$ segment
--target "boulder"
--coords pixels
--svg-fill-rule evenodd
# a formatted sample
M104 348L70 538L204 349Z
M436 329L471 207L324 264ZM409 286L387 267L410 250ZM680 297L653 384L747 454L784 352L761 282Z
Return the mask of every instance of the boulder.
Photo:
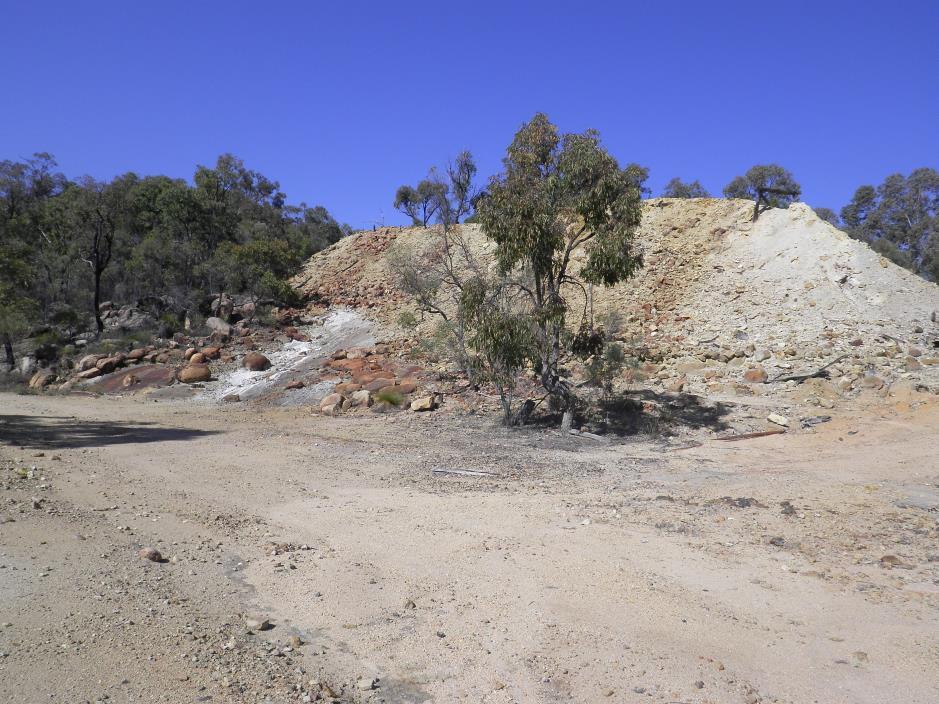
M140 383L140 379L134 374L126 374L123 378L121 384L124 388L128 388L132 386L136 385Z
M24 376L30 376L37 371L37 361L35 356L29 355L23 355L20 361L20 373Z
M371 393L367 390L363 389L351 393L350 402L353 407L370 407L372 403L372 398Z
M669 381L665 386L666 391L674 393L681 393L684 389L686 382L685 377L679 377L679 378Z
M190 359L193 355L197 353L197 349L193 347L192 347L185 349L184 357L186 360Z
M117 367L119 362L116 358L110 357L105 357L97 361L95 365L103 374L111 373Z
M221 353L221 348L217 346L208 346L201 349L200 352L205 358L210 359L218 359Z
M102 371L95 367L90 368L85 370L78 373L77 377L82 380L87 380L95 378L102 375Z
M214 332L216 332L226 336L231 334L231 326L219 317L212 316L206 319L205 323L208 328Z
M357 372L363 370L367 361L363 358L356 358L352 359L346 359L334 360L328 364L334 369L351 372Z
M336 392L347 396L355 392L360 390L362 388L360 384L349 382L342 383L336 384L335 389Z
M342 404L343 398L342 394L336 393L331 393L323 398L320 404L321 410L328 406L337 406Z
M412 393L417 389L418 385L416 381L408 379L404 379L397 384L396 388L401 394L408 395Z
M698 372L705 368L705 362L693 357L685 357L676 361L675 368L678 373L684 375Z
M138 552L139 558L155 562L162 562L163 558L161 553L153 547L145 547Z
M300 380L294 380L287 384L285 388L288 390L296 390L304 388L306 386L304 381Z
M81 358L78 364L78 371L83 372L95 367L97 361L103 358L103 356L98 354L88 354Z
M206 355L200 352L199 351L188 358L188 362L191 364L204 364L208 361Z
M765 370L761 365L747 370L744 374L745 381L752 383L765 383L768 378L767 372Z
M364 386L365 389L371 392L376 392L388 386L392 386L394 382L392 379L378 378L373 381L369 383Z
M155 328L158 323L157 318L149 312L138 308L134 306L125 306L116 311L113 311L106 317L105 322L106 327L110 329L118 329L129 332Z
M55 374L49 371L39 370L30 379L28 386L32 389L42 389L54 382L57 378Z
M236 313L246 319L253 318L256 312L256 303L249 301L234 307L233 313Z
M243 367L251 371L263 371L271 367L271 361L263 354L256 352L250 352L244 356L242 363Z
M216 297L215 297L211 304L211 310L216 318L217 319L224 319L230 317L234 310L234 300L228 295L223 293Z
M208 381L211 377L211 371L207 364L191 364L184 367L177 372L177 379L183 383L194 383Z
M412 411L418 412L431 411L437 408L437 399L433 396L425 396L416 399L410 403L410 407Z
M141 359L147 354L148 350L145 348L135 348L126 354L126 359L136 361Z

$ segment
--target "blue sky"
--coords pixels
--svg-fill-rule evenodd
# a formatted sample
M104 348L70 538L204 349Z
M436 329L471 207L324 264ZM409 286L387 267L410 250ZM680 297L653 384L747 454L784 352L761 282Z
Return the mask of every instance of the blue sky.
M231 152L281 184L291 201L325 205L336 217L357 227L404 222L390 207L396 186L422 178L428 167L468 148L476 155L482 177L494 173L515 130L537 111L544 111L564 131L599 128L606 146L623 164L634 161L652 168L650 185L656 195L671 176L701 180L712 193L754 163L778 162L793 171L808 203L839 208L858 185L921 166L939 167L939 2L673 2L663 9L646 2L408 2L162 2L156 3L6 2L0 14L0 57L4 71L0 96L0 159L18 159L39 150L53 152L65 174L108 178L126 171L191 178L196 164L211 164L220 153Z

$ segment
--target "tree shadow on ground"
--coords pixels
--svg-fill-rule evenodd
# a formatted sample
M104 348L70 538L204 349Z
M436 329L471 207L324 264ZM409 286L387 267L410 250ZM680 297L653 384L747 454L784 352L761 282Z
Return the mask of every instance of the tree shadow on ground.
M624 436L640 434L669 435L680 429L706 429L716 432L730 428L725 418L731 411L731 407L722 402L709 402L704 397L683 393L659 393L646 388L612 397L600 402L593 423L603 432Z
M106 446L118 444L162 442L167 441L185 441L216 434L221 431L210 431L187 428L174 428L159 426L151 423L112 421L88 421L70 417L14 415L0 415L0 443L40 449L63 449Z
M683 393L658 393L646 388L591 401L586 410L578 414L575 421L587 424L591 430L600 434L623 437L636 435L665 436L671 435L681 429L708 429L714 432L726 430L730 427L724 418L731 412L731 406L720 402L708 402L704 397ZM545 411L532 417L531 425L544 427L559 427L561 420L561 414Z

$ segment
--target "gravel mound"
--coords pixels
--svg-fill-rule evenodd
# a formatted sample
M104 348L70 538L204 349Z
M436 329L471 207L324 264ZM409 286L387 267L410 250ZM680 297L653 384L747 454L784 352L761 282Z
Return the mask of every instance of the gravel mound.
M647 199L637 240L646 264L633 279L615 287L593 289L593 313L643 360L656 363L645 367L638 379L662 382L681 377L702 377L697 390L705 390L704 380L742 382L746 371L759 363L771 379L789 371L809 371L844 356L829 372L847 390L859 387L866 376L879 375L887 384L902 377L939 390L939 287L894 264L820 218L804 203L764 212L754 224L750 201L719 199ZM367 316L391 324L411 303L395 286L387 254L398 242L412 246L431 239L425 228L384 228L354 234L312 258L293 283L308 301L321 305L346 305L367 310ZM463 225L464 238L484 257L490 246L477 225ZM415 332L397 330L400 337L428 335L432 321L425 321Z

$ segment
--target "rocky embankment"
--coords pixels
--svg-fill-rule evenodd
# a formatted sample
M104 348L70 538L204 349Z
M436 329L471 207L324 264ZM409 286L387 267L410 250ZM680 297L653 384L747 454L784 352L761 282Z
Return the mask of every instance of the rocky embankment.
M625 346L633 361L617 384L622 388L647 389L658 394L683 393L711 397L773 397L783 405L791 399L827 408L870 391L886 396L891 389L939 393L939 287L897 266L824 221L803 203L765 213L753 224L751 202L720 199L652 199L644 203L643 221L636 238L646 263L632 280L611 288L594 287L592 301L594 320ZM417 249L434 241L429 230L418 228L384 228L355 234L311 258L293 285L315 306L346 304L385 324L390 338L409 350L433 334L434 316L423 316L415 329L397 326L402 311L416 311L396 285L391 254L399 245ZM463 225L463 238L483 262L492 248L477 225ZM583 380L583 368L574 363L569 367L576 384Z

